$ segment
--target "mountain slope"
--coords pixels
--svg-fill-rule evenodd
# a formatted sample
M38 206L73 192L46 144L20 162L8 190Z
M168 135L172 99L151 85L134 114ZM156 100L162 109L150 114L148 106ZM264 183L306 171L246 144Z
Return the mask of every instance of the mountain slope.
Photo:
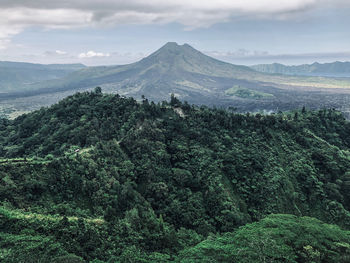
M31 84L47 80L58 79L67 76L68 74L86 67L81 64L57 64L47 65L27 63L17 62L12 62L0 61L0 93L14 92L27 89Z
M252 66L251 68L257 71L265 73L278 74L298 75L311 76L337 77L350 77L350 62L342 62L336 61L338 62L320 64L316 62L312 64L307 64L296 66L288 66L281 64L276 63L272 64L263 64Z

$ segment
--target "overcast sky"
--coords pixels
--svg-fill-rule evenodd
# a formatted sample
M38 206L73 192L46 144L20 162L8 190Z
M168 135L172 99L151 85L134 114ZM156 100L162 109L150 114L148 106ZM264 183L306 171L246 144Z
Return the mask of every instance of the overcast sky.
M229 62L246 65L277 62L289 64L296 64L317 62L350 61L350 0L175 0L59 0L0 0L0 60L21 61L40 63L83 63L87 65L122 64L134 62L154 51L169 41L175 41L180 44L187 43L207 54Z

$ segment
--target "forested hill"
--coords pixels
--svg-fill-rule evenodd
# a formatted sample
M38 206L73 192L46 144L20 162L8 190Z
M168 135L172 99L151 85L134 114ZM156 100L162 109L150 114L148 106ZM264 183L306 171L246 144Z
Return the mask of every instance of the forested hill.
M269 115L251 114L242 115L219 109L193 106L181 102L172 96L170 101L156 104L145 99L140 103L131 98L123 98L118 95L105 95L98 87L94 92L77 93L52 106L21 116L14 120L1 119L0 127L0 262L213 262L349 262L350 248L350 125L339 112L332 110L309 111L305 109L299 111Z

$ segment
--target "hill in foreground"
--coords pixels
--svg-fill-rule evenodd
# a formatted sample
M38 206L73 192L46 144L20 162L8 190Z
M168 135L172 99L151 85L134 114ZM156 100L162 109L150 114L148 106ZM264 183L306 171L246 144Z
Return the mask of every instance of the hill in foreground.
M82 259L93 262L192 262L200 262L204 258L211 258L213 262L261 262L261 256L277 262L314 262L313 257L320 262L346 262L349 253L350 204L349 188L350 176L349 137L350 125L339 112L332 110L309 111L305 110L271 115L241 115L222 110L191 106L172 97L170 101L156 104L145 99L140 103L131 98L122 98L118 95L104 95L97 89L68 97L57 104L11 120L3 119L0 125L0 201L1 259L5 262L17 262L31 259L46 262L82 262ZM314 217L333 225L326 225L315 219L305 218L301 216ZM267 216L271 214L291 214L296 216ZM272 250L263 250L267 244ZM240 257L242 249L247 253Z

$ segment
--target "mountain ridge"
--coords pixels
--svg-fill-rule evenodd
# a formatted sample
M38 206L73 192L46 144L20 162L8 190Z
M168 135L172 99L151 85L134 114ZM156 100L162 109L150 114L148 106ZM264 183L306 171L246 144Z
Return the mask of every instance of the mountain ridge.
M262 64L251 66L251 68L260 72L266 73L277 74L299 75L310 76L314 76L337 77L350 77L350 62L335 61L330 63L323 63L315 62L311 64L293 65L290 66L278 63L266 64Z
M64 64L54 63L46 64L36 63L17 61L9 61L3 60L5 61L0 61L0 67L11 67L15 68L32 67L45 68L43 67L54 68L75 68L79 69L87 67L87 66L81 63L72 63Z
M64 77L73 72L81 69L87 66L80 64L41 64L22 62L0 61L0 93L12 92L16 92L18 89L18 87L27 86L31 84L49 80L58 79Z

